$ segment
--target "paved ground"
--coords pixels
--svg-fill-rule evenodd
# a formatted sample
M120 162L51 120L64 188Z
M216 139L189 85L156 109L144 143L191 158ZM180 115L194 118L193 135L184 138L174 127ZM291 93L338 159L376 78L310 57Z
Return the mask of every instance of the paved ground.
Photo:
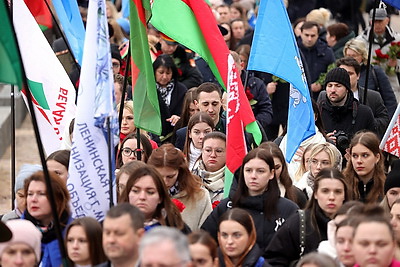
M29 114L27 115L21 127L16 130L16 168L17 172L24 163L40 163L40 159L31 122ZM7 212L11 207L11 147L9 147L0 160L0 214Z

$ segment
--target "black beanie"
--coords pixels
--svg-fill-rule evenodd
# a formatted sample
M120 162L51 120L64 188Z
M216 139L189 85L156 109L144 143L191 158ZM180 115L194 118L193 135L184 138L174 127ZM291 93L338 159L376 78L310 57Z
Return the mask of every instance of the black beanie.
M329 71L326 75L324 87L326 88L327 83L332 82L336 82L341 84L347 88L347 90L351 91L350 79L349 75L345 69L337 67Z
M386 196L387 191L395 187L400 187L400 160L396 160L392 163L391 168L391 170L387 176L384 186L384 192Z

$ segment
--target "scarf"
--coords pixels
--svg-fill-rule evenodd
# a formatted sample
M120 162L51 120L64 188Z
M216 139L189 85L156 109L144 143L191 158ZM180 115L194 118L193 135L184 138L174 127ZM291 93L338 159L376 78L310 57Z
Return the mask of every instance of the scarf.
M193 170L194 165L196 161L197 161L201 154L201 149L196 148L193 143L194 142L190 142L189 165L189 170Z
M168 107L170 106L171 98L171 94L174 88L174 79L173 79L165 86L167 87L161 87L157 82L156 85L157 89L160 94L161 97L165 103Z
M203 183L203 184L210 193L211 201L213 202L216 200L221 200L223 197L225 166L218 170L214 172L210 172L205 169L205 166L201 158L194 164L192 172L196 175L197 175L202 179Z
M176 183L172 186L169 188L169 193L171 197L172 197L177 194L179 193L179 184L177 180Z
M58 238L57 237L54 225L52 222L49 226L45 226L42 224L31 215L30 215L28 211L26 210L24 214L24 219L31 221L40 231L42 234L42 238L41 242L47 244L45 243L49 243L54 240ZM68 211L64 211L61 216L60 218L61 230L63 231L68 223L69 217Z

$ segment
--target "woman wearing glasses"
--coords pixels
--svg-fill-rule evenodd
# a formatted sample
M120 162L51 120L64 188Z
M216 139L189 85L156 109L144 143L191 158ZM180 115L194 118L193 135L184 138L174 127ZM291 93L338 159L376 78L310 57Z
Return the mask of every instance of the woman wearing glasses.
M182 212L182 218L187 225L193 230L198 230L212 210L210 198L207 190L203 188L201 180L190 172L183 152L176 148L171 144L165 144L154 150L147 163L155 167L162 177L163 178L171 197L180 201L185 205L185 209Z
M294 184L305 193L308 199L310 199L313 193L313 189L315 178L321 169L333 167L341 171L342 161L342 157L340 152L335 146L327 142L322 144L318 144L313 147L310 153L309 166L309 171L305 173L299 181Z
M225 173L226 155L226 137L224 133L218 132L211 132L206 135L203 139L202 146L202 151L201 156L194 164L192 172L197 175L201 178L205 187L210 193L210 198L212 203L218 203L223 197L224 182L225 178L224 173Z
M138 148L137 135L136 133L132 133L127 135L123 141L122 141L120 149L118 153L117 162L117 168L119 169L122 165L126 163L134 160L138 160L139 155L140 153L140 160L146 163L148 159L152 152L152 147L150 142L148 138L144 134L140 134L140 148Z
M232 208L240 208L245 210L250 213L255 224L257 233L257 243L263 252L275 233L280 227L291 215L295 213L298 207L295 203L285 198L280 197L280 192L275 172L275 166L273 156L267 149L257 148L250 151L245 157L239 171L238 185L236 191L227 198L221 201L220 203L213 211L204 223L201 228L209 232L215 238L217 238L218 222L221 216L228 210Z

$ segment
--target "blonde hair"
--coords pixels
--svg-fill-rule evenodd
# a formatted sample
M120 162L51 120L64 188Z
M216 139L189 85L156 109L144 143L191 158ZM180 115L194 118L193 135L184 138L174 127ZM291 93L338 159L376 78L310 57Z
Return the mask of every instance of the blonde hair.
M127 110L133 114L134 114L133 101L131 100L126 100L128 101L124 101L124 111L125 109ZM142 129L141 128L141 133L145 135L150 141L151 139L151 138L148 132ZM116 108L116 109L119 114L120 110L120 104L118 104Z
M328 9L322 8L318 8L320 9L315 9L310 11L307 15L306 17L306 21L313 21L317 23L321 26L323 26L325 27L327 23L330 19L332 14L331 13Z
M366 45L364 41L362 40L357 39L353 38L346 43L343 49L343 54L346 55L346 50L349 49L353 50L362 56L363 63L365 64L367 63L368 53Z
M342 156L338 149L332 144L328 142L324 143L315 145L311 150L310 159L314 158L316 155L322 152L326 152L331 162L331 166L341 171L342 167Z
M131 100L126 100L128 101L124 101L124 109L126 109L127 110L133 114L134 114L133 109L133 101ZM120 110L120 104L118 104L116 108L118 113Z
M296 172L295 171L294 179L295 181L299 181L302 177L307 171L307 168L308 162L305 161L305 154L312 150L312 149L316 144L314 143L312 143L308 145L303 152L303 154L301 160L300 165Z

